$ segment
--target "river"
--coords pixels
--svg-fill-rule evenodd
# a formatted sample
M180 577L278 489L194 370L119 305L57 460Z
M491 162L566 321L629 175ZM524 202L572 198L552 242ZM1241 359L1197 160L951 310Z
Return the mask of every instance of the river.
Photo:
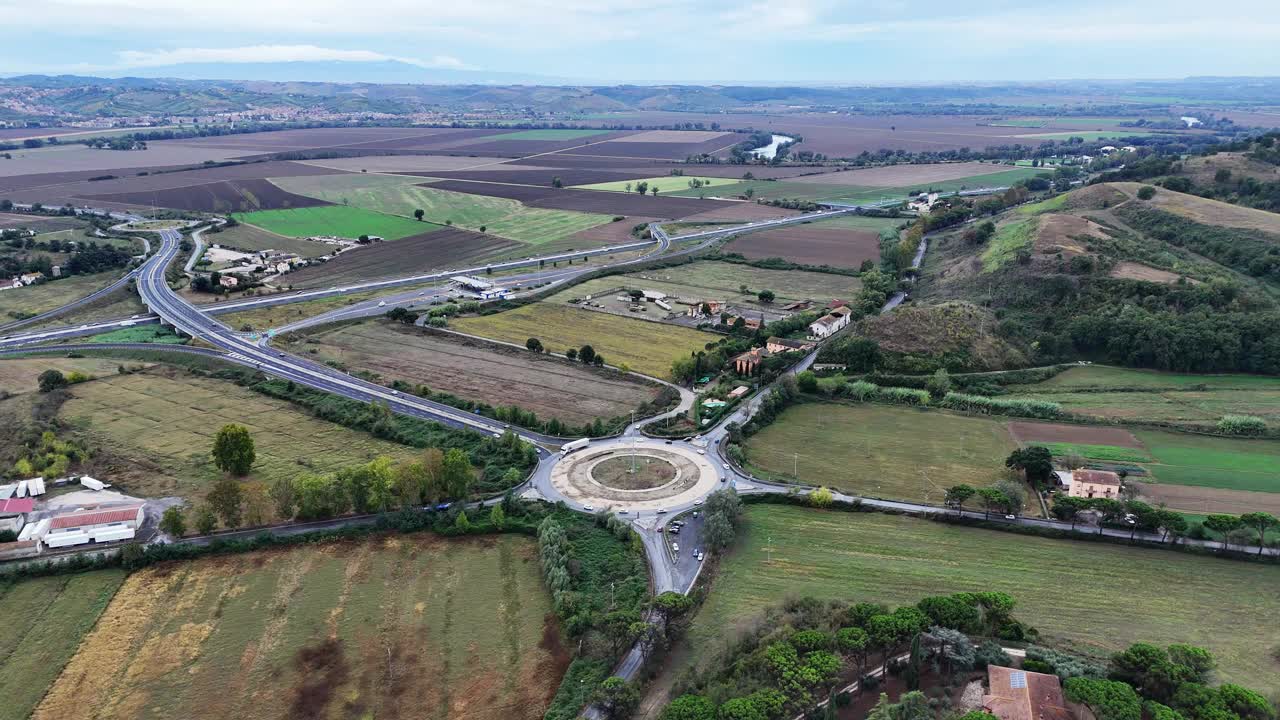
M775 157L778 149L782 144L794 142L793 138L781 135L773 134L771 143L767 146L748 151L753 155L767 159L771 159Z

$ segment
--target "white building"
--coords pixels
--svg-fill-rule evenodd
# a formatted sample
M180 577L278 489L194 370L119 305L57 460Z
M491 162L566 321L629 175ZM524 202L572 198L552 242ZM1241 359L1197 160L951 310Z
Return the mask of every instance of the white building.
M143 520L145 506L138 504L125 506L97 508L76 511L52 518L49 529L42 542L48 547L56 548L93 543L102 543L132 540Z
M12 498L5 500L0 500L0 531L11 531L16 534L20 532L25 524L27 515L33 511L34 501L29 498L18 499Z
M818 339L824 339L834 334L848 325L851 319L852 311L847 307L839 307L809 325L809 333L811 337Z

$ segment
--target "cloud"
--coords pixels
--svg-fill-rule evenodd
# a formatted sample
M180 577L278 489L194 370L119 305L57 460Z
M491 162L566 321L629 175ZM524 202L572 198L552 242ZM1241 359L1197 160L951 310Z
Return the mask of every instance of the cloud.
M439 55L426 59L399 57L367 50L348 50L322 47L314 45L253 45L249 46L218 48L185 48L147 51L129 50L116 52L119 68L137 68L202 63L262 63L335 61L348 62L380 62L395 61L426 68L469 69L467 65L455 57Z

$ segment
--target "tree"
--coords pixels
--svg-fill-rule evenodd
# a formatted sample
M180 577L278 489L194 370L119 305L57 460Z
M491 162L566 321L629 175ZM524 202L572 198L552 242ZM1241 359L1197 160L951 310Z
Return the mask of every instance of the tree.
M818 391L819 387L817 376L812 371L806 370L797 374L796 378L798 387L801 391L809 393L814 393Z
M292 478L286 475L277 479L271 487L270 494L274 507L275 515L282 520L289 520L293 518L297 505L297 499Z
M241 504L243 496L242 489L239 481L233 478L224 476L217 481L207 495L206 499L208 504L221 520L224 526L228 528L233 528L241 525Z
M1240 516L1239 520L1242 526L1251 528L1258 533L1258 554L1261 555L1265 546L1265 537L1268 530L1280 527L1280 521L1274 516L1265 512L1252 512Z
M65 376L59 371L55 369L49 369L41 373L38 377L38 388L40 393L48 393L61 388L65 387L69 384Z
M272 501L269 490L263 482L252 481L243 484L241 505L244 524L251 526L259 526L268 524L271 520L273 513Z
M236 424L226 424L217 432L212 453L216 466L223 471L239 476L243 476L249 473L256 458L253 440L246 427Z
M195 510L194 523L197 532L201 535L209 535L214 531L217 525L217 517L213 510L208 503L203 503Z
M462 500L468 496L473 476L471 463L465 452L460 449L454 448L445 453L442 466L443 484L449 497Z
M928 698L921 691L912 691L900 695L898 703L890 703L886 694L882 693L877 704L866 716L866 720L933 720L935 711L929 706Z
M566 358L571 361L576 360L578 352L576 348L569 348L565 353Z
M1155 187L1149 185L1145 185L1140 187L1137 193L1137 197L1141 200L1149 200L1153 198L1156 193Z
M659 716L659 720L716 720L716 707L708 698L698 695L687 694L676 698L663 709Z
M776 296L774 292L765 288L757 293L758 300L762 303L768 304L773 302Z
M825 508L830 507L833 501L833 496L831 491L825 487L821 487L810 492L808 497L808 501L811 506L818 508Z
M1123 682L1082 677L1074 677L1067 680L1064 686L1065 699L1086 705L1098 720L1139 720L1142 716L1142 703L1134 689Z
M951 381L949 374L945 368L939 368L926 382L926 389L934 399L940 399L946 395L951 389Z
M178 506L172 506L165 509L159 524L159 529L166 534L176 539L182 537L186 531L186 522L184 513L182 508Z
M552 180L552 187L557 188L563 188L563 182L559 176L555 176Z
M583 345L578 351L578 359L585 364L591 364L594 360L596 356L596 353L594 349L591 345Z
M1042 446L1031 446L1013 451L1006 459L1005 465L1010 468L1020 470L1025 474L1026 479L1036 487L1041 487L1047 484L1053 475L1052 455L1048 449Z
M464 533L469 532L471 527L470 521L464 507L458 514L455 520L454 527L457 531Z
M493 526L499 529L504 528L506 523L506 514L501 503L493 505L493 506L490 512L490 521Z
M630 717L638 705L640 698L639 691L624 679L617 676L613 676L602 681L592 696L592 703L599 707L604 717L610 720L619 720Z
M1242 526L1242 522L1241 518L1234 516L1219 514L1214 514L1208 516L1203 522L1203 526L1207 529L1219 534L1223 537L1223 541L1224 547L1229 549L1230 545L1230 536L1233 531L1238 529Z
M944 499L944 503L955 506L958 512L962 512L964 504L977 493L977 490L971 486L966 484L960 484L947 489Z
M1054 500L1051 511L1055 518L1064 521L1070 521L1073 532L1080 514L1089 508L1091 502L1087 498L1058 495Z
M1009 497L1002 492L992 487L986 487L977 490L976 493L982 503L984 511L984 519L988 519L992 510L999 510L1007 507L1009 503Z
M543 352L543 345L539 339L531 337L526 342L526 348L533 352Z
M423 209L419 208L414 210L414 216L418 221L422 221L425 214Z

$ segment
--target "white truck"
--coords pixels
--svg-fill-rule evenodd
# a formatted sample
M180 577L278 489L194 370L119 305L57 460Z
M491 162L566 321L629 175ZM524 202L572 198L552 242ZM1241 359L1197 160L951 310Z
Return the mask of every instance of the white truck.
M589 438L584 438L568 442L561 446L561 455L565 456L577 450L585 447L589 444L590 440Z

